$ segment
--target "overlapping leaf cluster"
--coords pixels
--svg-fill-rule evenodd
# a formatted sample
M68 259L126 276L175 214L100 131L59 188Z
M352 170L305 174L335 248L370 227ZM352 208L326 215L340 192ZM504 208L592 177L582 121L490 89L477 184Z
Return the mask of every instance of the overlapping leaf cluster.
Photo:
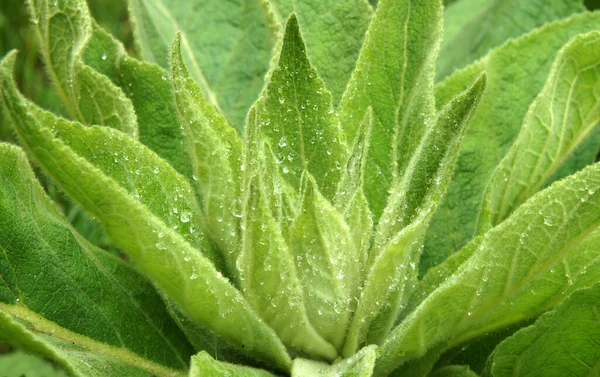
M21 145L0 145L0 339L53 360L74 376L468 376L528 375L544 368L544 375L585 375L598 368L600 353L582 351L600 343L598 317L600 270L600 165L593 163L600 136L600 14L585 11L579 1L530 2L517 10L520 1L458 1L443 12L441 1L381 0L374 9L366 0L322 1L247 0L221 1L130 0L130 8L141 61L129 56L121 44L94 23L83 0L30 0L29 7L46 68L71 118L65 119L40 108L20 94L12 78L16 52L9 53L0 63L0 104ZM103 250L80 235L48 197L31 168L28 158L80 207L113 242L120 255ZM494 331L509 337L496 347ZM540 315L534 325L511 334Z

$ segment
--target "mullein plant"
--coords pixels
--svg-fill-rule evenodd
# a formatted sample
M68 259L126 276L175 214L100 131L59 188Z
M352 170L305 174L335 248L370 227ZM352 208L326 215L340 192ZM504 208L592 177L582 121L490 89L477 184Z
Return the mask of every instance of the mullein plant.
M124 47L94 22L84 0L29 0L28 6L48 75L64 105L68 120L40 108L20 94L12 77L17 52L10 52L0 63L0 101L4 121L12 126L19 144L0 143L0 340L51 360L72 376L237 376L241 377L378 376L588 376L597 372L600 361L600 165L594 163L600 139L600 13L585 11L580 1L456 1L444 11L441 0L297 0L181 1L171 0L130 0L129 8L139 60L128 55ZM85 214L88 224L114 244L106 251L79 233L45 192L31 166L72 199L71 207Z

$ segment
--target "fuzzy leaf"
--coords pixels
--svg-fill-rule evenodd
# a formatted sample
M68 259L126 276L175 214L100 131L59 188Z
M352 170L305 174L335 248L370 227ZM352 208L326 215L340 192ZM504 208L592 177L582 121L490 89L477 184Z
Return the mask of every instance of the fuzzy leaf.
M371 377L374 367L377 347L372 345L362 349L351 357L333 365L329 365L316 361L298 358L294 360L292 371L292 377L311 377L315 376L324 377Z
M501 222L520 205L538 190L563 162L589 135L600 121L600 32L593 32L588 34L577 36L563 48L555 60L547 81L541 93L532 104L526 116L522 130L517 139L494 173L484 196L477 230L482 233Z
M200 352L200 353L192 357L192 363L189 375L188 377L275 377L274 375L266 371L217 361L205 352Z
M105 125L125 132L137 138L137 120L131 102L118 87L111 83L111 81L82 62L82 49L92 33L92 21L84 1L62 0L58 1L42 0L32 0L29 4L29 9L34 22L35 30L47 70L59 94L71 117L87 125Z
M438 369L434 372L428 375L430 377L478 377L478 375L472 371L466 366L461 366L451 365Z
M134 27L134 35L139 49L144 60L155 63L164 68L168 68L168 56L176 31L182 31L182 53L192 76L199 84L209 102L223 112L229 121L241 130L247 113L251 105L258 97L264 83L264 76L268 69L274 43L269 32L267 16L261 5L261 0L237 0L225 2L221 0L198 1L158 0L130 0L130 9Z
M539 374L549 377L561 377L567 375L576 377L591 376L597 375L600 368L600 285L595 285L590 288L575 292L554 310L541 316L533 325L521 330L501 343L490 357L489 361L491 372L487 375L497 377L518 377Z
M483 70L488 74L488 86L480 105L473 117L471 126L461 147L461 152L452 182L449 186L447 194L432 219L426 238L421 267L422 273L459 250L472 239L475 232L478 211L484 191L495 168L505 155L518 134L529 107L543 87L551 67L552 59L564 45L577 34L590 32L600 28L600 12L572 16L568 19L552 23L506 44L491 52L481 60L456 73L436 87L436 105L440 107L469 85Z
M376 220L380 217L386 203L389 191L408 165L410 158L417 148L429 124L434 121L433 77L435 59L441 35L442 7L440 0L410 1L381 0L368 30L356 67L339 107L339 119L348 140L354 140L368 108L372 107L373 119L371 146L367 161L364 191Z
M274 366L285 370L290 364L289 356L273 331L261 321L239 293L205 255L219 263L206 238L201 236L201 213L195 209L193 193L189 184L166 163L140 144L115 130L96 127L89 128L57 118L49 113L43 112L24 100L17 91L11 77L15 57L14 53L3 59L0 72L2 103L5 114L15 128L26 150L59 185L84 208L100 221L108 234L129 257L137 268L152 279L191 319L200 322L249 354L272 362ZM119 150L120 156L109 153L109 149ZM96 148L102 149L102 154L90 153ZM102 148L97 145L105 143Z
M283 31L287 19L292 13L296 14L303 36L309 58L319 75L323 80L327 89L331 92L334 106L338 104L354 69L364 37L374 10L366 0L268 0L269 4L273 7L276 15L278 30Z
M308 60L296 17L292 15L288 21L278 64L271 74L269 82L263 95L256 108L256 115L261 124L260 131L262 135L268 138L278 161L284 177L296 190L300 190L300 181L303 171L307 170L315 179L323 195L329 200L333 197L341 175L342 163L346 157L347 149L332 106L331 97L317 73Z
M168 315L160 298L148 281L139 275L121 260L91 245L75 232L36 180L23 152L14 146L0 143L0 211L3 215L0 223L0 339L21 345L26 349L55 359L79 376L99 375L108 376L104 373L95 374L84 364L91 359L115 369L122 368L146 372L142 374L177 375L176 371L185 369L193 349Z
M436 66L436 80L444 79L456 70L464 67L485 55L490 50L502 44L512 38L516 38L548 22L562 19L585 10L581 0L532 0L525 2L517 0L462 0L452 4L444 11L444 34L439 57Z
M533 317L553 307L575 290L589 286L597 282L600 275L600 214L597 209L600 204L600 164L595 164L535 195L518 209L506 221L474 241L477 245L471 257L466 260L455 273L447 278L398 325L380 348L376 368L379 374L390 371L408 361L423 356L427 350L437 345L448 349L481 335Z
M32 355L17 351L18 352L11 352L6 354L0 355L0 368L3 372L3 377L65 377L67 376L65 372L58 369L46 360Z

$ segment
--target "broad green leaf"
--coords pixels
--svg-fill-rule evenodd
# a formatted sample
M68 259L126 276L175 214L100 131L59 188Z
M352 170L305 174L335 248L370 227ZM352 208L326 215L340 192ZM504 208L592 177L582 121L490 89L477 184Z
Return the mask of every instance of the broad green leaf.
M41 111L21 97L14 85L11 76L15 53L3 59L0 75L3 111L15 128L25 149L60 186L68 194L101 222L107 233L130 258L137 269L151 278L190 318L203 324L249 354L272 363L275 368L286 369L290 366L289 356L273 331L260 319L238 292L205 255L214 257L205 237L200 236L201 213L195 210L193 193L189 184L164 161L140 144L115 130L101 127L86 128ZM90 153L96 148L103 151L99 154ZM119 156L107 151L118 149ZM97 144L107 143L102 149Z
M235 271L235 266L239 244L239 234L241 203L239 199L241 192L241 172L242 144L234 129L229 126L224 116L220 115L205 99L199 85L190 77L181 56L180 37L178 33L171 52L171 70L173 91L181 124L188 143L192 158L194 179L203 202L203 212L206 216L209 228L224 252L230 271Z
M420 357L437 344L449 349L485 333L500 329L533 317L555 306L572 292L598 282L600 274L600 228L600 214L597 210L600 200L600 164L595 164L535 195L515 211L512 216L480 238L474 240L477 244L473 253L460 267L455 274L449 276L398 325L380 348L376 368L379 373L390 371L410 360Z
M344 351L346 355L352 354L363 342L379 344L392 327L403 300L407 285L412 284L417 276L416 264L418 263L423 236L432 215L450 181L459 153L459 149L470 119L480 101L485 88L486 78L485 73L466 91L458 96L439 113L434 126L428 129L405 171L404 175L394 188L389 202L379 223L369 258L368 271L358 308L351 326Z
M221 362L214 359L208 354L205 352L200 352L200 353L192 357L192 365L189 373L189 377L275 377L274 375L266 371L258 369Z
M299 213L289 229L289 239L290 251L296 262L296 270L303 287L304 297L308 317L315 328L323 337L338 349L342 346L351 317L352 305L358 298L361 278L362 257L352 241L350 229L336 210L320 193L314 180L310 175L306 175L303 182L302 203Z
M585 10L581 0L532 0L525 2L517 0L462 0L451 5L444 11L444 34L439 56L436 66L436 80L444 79L458 69L464 67L485 55L490 50L502 44L512 38L518 37L548 22L562 19Z
M525 118L522 130L515 142L493 174L484 196L477 230L482 233L501 222L520 205L541 188L544 183L557 169L561 164L589 135L600 121L600 32L593 32L588 34L577 36L563 48L555 60L547 81L542 91L532 104Z
M298 358L294 360L292 371L292 377L312 377L316 376L323 377L371 377L374 367L377 347L373 345L364 348L351 357L333 365L329 365L316 361Z
M237 0L226 2L219 0L198 1L160 0L129 0L130 9L133 20L134 32L139 49L144 60L155 63L164 68L168 68L168 60L170 48L177 31L182 31L183 55L192 76L200 85L208 101L222 111L229 121L241 130L248 110L259 94L264 84L264 76L268 70L274 44L269 30L267 17L260 0Z
M427 376L431 377L478 377L478 375L472 371L467 366L463 366L451 365L453 366L448 366L438 369L432 373Z
M273 7L277 18L279 30L283 30L287 19L292 13L296 14L310 60L324 82L327 89L331 92L334 106L338 104L346 88L347 84L354 69L365 34L374 11L367 0L271 0L267 2Z
M261 176L265 173L259 170L249 181L244 202L242 225L242 248L237 263L240 273L241 289L245 297L260 315L277 333L286 344L296 349L318 358L333 360L337 355L335 348L321 337L310 322L306 310L301 283L292 258L292 254L287 246L278 223L274 219L270 212Z
M65 377L67 376L65 372L58 369L46 360L23 352L18 351L0 355L0 371L1 369L4 377Z
M111 81L122 89L133 104L139 122L138 127L138 139L161 157L166 160L179 172L189 179L193 177L191 157L188 151L188 145L183 136L172 94L171 84L168 79L169 73L165 70L153 64L139 61L128 56L122 45L94 23L93 33L87 44L83 54L84 61L97 71L109 77ZM82 0L72 0L78 2Z
M176 369L185 369L193 349L169 317L162 302L151 285L122 261L90 244L74 231L36 180L23 152L16 147L0 143L0 212L4 215L0 221L0 311L3 315L0 327L12 327L11 322L25 320L25 328L47 334L48 342L44 347L51 347L63 342L52 337L62 331L84 348L93 347L100 355L109 356L101 350L110 350L110 357L132 367L139 368L139 363L161 365ZM0 330L0 337L12 343L17 340ZM36 348L23 345L28 351L37 352ZM45 344L43 335L37 339Z
M50 77L71 117L87 125L106 125L125 132L137 138L137 121L132 103L117 86L111 83L109 79L83 63L81 55L83 47L92 33L92 26L91 19L84 1L58 0L54 1L46 0L32 0L29 4L29 8L45 64Z
M368 30L358 61L338 110L340 122L345 132L347 140L354 140L367 110L371 106L373 113L372 135L366 170L364 191L376 220L379 218L386 204L389 190L405 170L422 137L434 120L434 109L433 86L434 64L442 30L442 6L440 0L413 1L382 0L379 4Z
M452 182L449 186L447 194L433 217L427 235L420 269L422 274L430 267L436 265L468 243L475 233L477 216L484 191L495 168L505 155L518 134L529 107L543 87L551 67L552 59L564 45L577 34L590 32L600 28L600 13L584 13L562 21L554 22L506 44L494 50L481 60L456 73L436 87L436 105L440 107L469 85L483 71L487 72L488 78L487 90L472 120L470 128L461 147L461 152Z
M496 349L490 358L491 363L489 376L500 377L512 377L529 376L543 373L547 377L578 376L596 376L600 370L600 285L595 285L590 288L575 292L554 310L541 316L533 325L521 330L501 343Z
M269 139L283 175L294 189L299 190L302 173L305 169L314 177L323 195L330 200L335 193L347 151L339 125L331 103L331 96L308 59L296 17L292 15L288 21L277 67L271 73L268 85L256 106L257 116L262 125L260 129L261 134Z

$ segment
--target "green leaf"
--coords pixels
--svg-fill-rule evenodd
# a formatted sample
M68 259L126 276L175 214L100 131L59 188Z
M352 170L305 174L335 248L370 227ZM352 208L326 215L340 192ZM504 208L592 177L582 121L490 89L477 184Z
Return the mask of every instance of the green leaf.
M91 18L84 2L65 0L56 1L42 0L33 0L28 4L46 68L59 94L71 117L87 125L105 125L123 131L137 138L137 121L132 103L117 86L111 83L109 79L83 63L81 54L85 43L92 33Z
M251 105L257 98L264 84L264 76L268 69L274 43L270 34L267 17L260 0L236 0L232 2L224 3L220 0L181 2L177 0L130 0L130 12L133 19L134 33L139 49L144 60L155 63L164 68L168 68L168 58L171 45L177 31L182 31L183 55L192 76L200 85L209 102L223 112L229 121L241 130L247 113Z
M403 303L403 296L408 285L413 283L417 276L416 266L418 262L422 239L430 218L450 181L468 123L478 104L485 88L486 78L485 73L466 91L458 96L439 113L434 127L429 128L406 169L402 178L393 189L390 200L379 223L370 254L367 277L361 295L359 305L351 326L344 351L346 355L350 355L364 342L379 344L391 328Z
M379 349L377 368L379 373L387 372L412 359L420 357L436 344L448 349L484 334L536 316L559 303L572 292L597 282L600 271L600 266L597 262L600 257L600 229L600 214L597 210L600 200L600 164L595 164L539 193L526 202L510 217L501 224L474 241L477 245L471 256L460 267L455 274L449 276L397 326Z
M564 45L577 34L590 32L600 28L600 13L587 13L573 16L567 20L551 23L527 35L503 45L489 53L485 58L456 73L436 87L436 105L440 107L452 99L456 93L469 86L482 71L487 72L488 78L487 90L472 120L470 128L461 147L461 154L458 161L453 180L448 188L447 194L433 217L427 234L420 268L423 273L466 245L475 233L477 216L484 191L495 168L505 155L518 134L529 107L543 87L551 67L552 59Z
M335 348L321 337L310 322L306 310L301 284L292 258L292 254L287 246L278 223L274 219L269 209L261 177L265 172L257 171L248 184L243 212L242 227L242 248L237 264L240 273L241 289L245 297L260 315L277 333L286 344L296 349L318 358L333 360L337 355Z
M224 116L220 115L205 99L199 85L190 77L182 59L180 47L180 37L178 33L171 54L171 71L174 95L179 116L192 156L194 179L203 200L203 211L207 218L209 228L224 252L230 271L235 271L235 266L239 244L239 234L241 203L239 199L241 191L241 169L242 147L241 142L234 129L229 126Z
M550 377L558 377L567 375L577 377L597 375L600 367L600 319L598 314L600 310L600 285L597 284L588 289L579 290L574 293L554 310L541 316L533 325L521 330L505 340L496 348L489 361L491 372L487 375L497 377L515 377L539 374Z
M478 227L481 233L501 222L520 205L538 190L572 152L585 140L600 121L600 32L593 32L588 34L577 36L563 48L555 60L544 88L532 104L526 116L522 130L515 142L493 174L483 198Z
M441 35L442 13L441 1L431 0L417 2L409 1L381 0L368 30L356 67L338 110L340 121L348 140L354 140L368 108L373 109L373 121L370 153L367 158L367 166L365 178L365 193L376 221L379 218L386 204L389 190L405 170L425 131L434 120L433 80L435 59Z
M206 352L201 352L191 358L192 362L189 377L276 377L272 374L263 370L221 362L214 359Z
M217 258L206 238L201 236L201 213L195 209L194 196L188 183L164 161L143 146L116 130L98 127L87 128L43 112L24 100L17 91L11 78L14 53L3 59L0 73L2 101L5 114L15 128L26 150L61 187L68 194L100 221L108 234L131 259L136 268L151 278L190 318L203 324L249 354L272 362L274 367L286 370L290 363L289 357L273 331L261 321L239 293L205 255ZM103 152L98 154L90 153L97 147Z
M21 352L13 352L11 353L0 355L0 368L3 372L3 377L66 377L67 375L63 371L56 368L47 361L35 356Z
M292 13L296 14L304 39L308 56L319 75L323 80L327 89L331 92L334 106L338 104L346 88L347 84L354 69L364 37L374 10L366 0L328 0L324 1L306 0L295 1L291 0L267 0L274 9L278 23L278 30L284 29L287 19Z
M477 374L470 370L468 366L461 366L451 365L453 366L448 366L438 369L434 372L428 375L430 377L478 377Z
M444 79L458 69L464 67L485 55L488 51L502 44L510 39L518 37L548 22L562 19L585 10L581 0L535 0L524 3L518 0L463 0L455 3L444 10L444 35L439 57L436 66L436 80Z
M122 261L90 244L74 231L55 205L46 195L36 179L22 151L7 144L0 144L0 210L3 214L0 226L0 338L34 352L46 349L55 350L41 353L47 356L57 358L78 371L77 375L89 376L83 364L87 357L103 359L107 365L123 365L136 370L161 371L187 368L188 359L194 351L169 317L162 302L151 285ZM33 345L29 345L30 339L36 339Z
M315 376L324 377L371 377L375 363L376 351L377 347L372 345L362 349L351 357L333 365L329 365L316 361L298 358L294 360L292 371L292 377L311 377Z
M308 175L304 178L302 204L298 215L293 222L289 230L290 251L296 262L296 270L303 287L304 297L308 317L315 328L323 337L338 349L342 346L351 317L352 305L359 297L359 282L361 281L362 257L353 242L349 227L335 209L320 193L312 176Z
M294 189L299 190L302 173L306 169L315 179L321 192L327 199L331 199L335 193L341 175L342 165L346 158L347 150L331 101L331 96L308 59L296 17L292 15L288 21L278 64L271 74L270 79L265 91L256 106L257 117L261 124L259 133L269 140L284 177Z

